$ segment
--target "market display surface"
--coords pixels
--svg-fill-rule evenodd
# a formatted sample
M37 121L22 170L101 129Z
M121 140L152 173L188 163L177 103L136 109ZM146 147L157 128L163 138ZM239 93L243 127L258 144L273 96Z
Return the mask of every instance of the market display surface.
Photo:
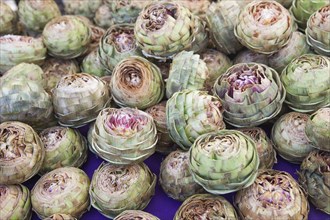
M131 219L162 220L223 219L330 220L330 5L328 0L184 0L180 1L132 0L61 0L16 0L0 1L0 219L47 220Z

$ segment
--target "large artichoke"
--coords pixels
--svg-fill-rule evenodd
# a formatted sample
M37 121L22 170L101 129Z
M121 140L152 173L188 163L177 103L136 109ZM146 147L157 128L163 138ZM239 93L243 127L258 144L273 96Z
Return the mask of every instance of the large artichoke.
M329 106L330 104L330 58L325 56L310 54L305 54L291 61L286 67L283 71L281 75L281 80L287 92L285 101L291 109L295 111L302 112L311 112L316 110L322 107Z
M33 211L37 213L38 217L42 219L54 214L59 213L67 214L77 218L80 218L84 212L85 212L89 209L90 203L88 189L89 191L90 181L88 177L84 171L77 168L71 167L63 167L54 170L46 174L39 179L34 186L31 192L31 199Z
M156 175L151 172L147 166L143 163L125 166L117 166L106 163L102 163L94 173L92 179L90 189L91 205L106 217L113 218L125 210L142 210L147 206L155 192L156 179Z
M207 94L207 92L199 91L184 90L184 91L175 93L167 102L166 109L166 113L168 129L172 140L184 150L188 150L194 142L196 138L203 134L217 130L225 129L225 123L223 122L222 107L220 100L213 96Z
M317 209L319 209L328 214L330 214L330 184L329 180L330 170L330 152L318 151L312 151L303 161L300 167L300 171L298 172L299 176L299 182L306 191L308 193L310 201L315 205Z
M222 130L205 134L198 137L190 149L189 167L195 181L203 187L207 191L213 194L224 194L237 191L243 188L250 186L256 178L259 164L259 159L256 144L250 137L239 131L235 130Z
M9 5L7 5L4 1L0 1L0 35L13 34L15 34L17 31L17 22L18 20L16 12L11 9Z
M45 152L43 144L40 138L33 128L26 124L20 122L13 121L0 124L0 184L14 184L21 183L29 179L37 173L41 167L44 159Z
M157 66L146 59L136 56L132 56L121 61L116 67L113 72L112 77L110 83L110 88L115 102L118 106L125 107L135 107L142 110L152 106L160 102L164 95L164 85L160 71L160 70Z
M160 219L153 215L149 213L139 210L127 210L125 211L124 211L113 219L116 220L129 220L133 219L146 220L160 220Z
M235 57L233 61L234 64L243 63L258 63L266 65L269 65L269 62L268 55L259 53L257 53L248 49L247 49L240 51Z
M289 220L295 220L299 219L304 220L308 220L309 205L305 194L293 177L288 172L273 170L261 170L253 184L253 185L238 192L235 197L234 204L237 208L239 214L242 219L275 220L280 220L284 219Z
M265 65L256 63L239 63L230 68L222 75L218 78L214 86L214 94L219 97L224 108L223 116L227 123L237 127L246 127L257 126L274 117L280 112L286 93L279 76L277 72L271 68Z
M89 18L93 18L96 11L102 4L102 0L95 0L91 1L87 0L62 0L64 6L64 10L65 14L72 15L80 15L85 16Z

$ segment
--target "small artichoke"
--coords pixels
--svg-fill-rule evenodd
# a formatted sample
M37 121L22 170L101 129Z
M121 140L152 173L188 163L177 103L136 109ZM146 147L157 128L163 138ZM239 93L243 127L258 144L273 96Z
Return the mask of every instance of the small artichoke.
M32 214L31 207L30 192L28 188L20 184L14 185L12 185L0 184L0 201L1 219L8 220L12 219L27 220L31 219Z
M310 201L316 206L316 208L330 215L330 193L329 195L330 187L329 179L330 169L330 152L318 151L312 151L303 161L300 167L300 171L298 172L299 176L299 182L306 191L308 193Z
M201 91L196 91L184 90L181 92L177 92L167 101L166 112L168 130L173 141L177 144L184 150L188 150L194 142L196 138L203 134L217 130L225 129L225 124L223 121L221 100L213 96L207 94L207 92Z
M160 70L157 66L146 59L136 56L132 56L121 61L116 67L113 72L112 77L110 83L110 89L114 100L117 105L123 107L135 107L143 110L156 104L160 102L163 98L165 89Z
M125 166L118 166L107 163L102 163L94 173L92 179L90 187L90 194L92 206L105 216L109 218L113 218L126 210L142 210L147 206L155 192L156 179L156 175L151 172L147 166L143 163Z
M330 104L330 58L325 56L318 55L312 54L305 54L291 61L286 67L283 71L281 75L281 80L287 92L286 96L285 101L292 110L299 112L312 112L322 107L329 106Z
M241 51L236 55L236 56L233 61L234 64L243 63L258 63L263 64L268 66L269 64L269 62L268 55L259 53L257 53L248 49L246 49Z
M26 124L20 122L13 121L0 124L0 184L16 184L24 182L34 176L38 172L42 165L44 158L45 152L43 144L40 138L33 128Z
M0 1L0 35L13 34L15 34L17 31L17 22L18 20L16 12L11 9L9 5L7 5L4 1Z
M177 211L173 219L173 220L204 219L215 219L234 220L238 220L238 216L233 206L224 197L208 194L197 194L190 197L184 201Z
M116 220L128 220L132 219L147 220L160 220L160 219L153 215L149 213L139 210L127 210L125 211L124 211L113 219Z
M93 18L96 11L102 4L102 0L95 0L91 1L87 0L62 0L64 6L64 10L65 14L70 15L80 15L85 16L89 18Z
M288 10L286 9L280 4L274 1L253 1L243 8L239 15L239 19L234 31L235 35L240 42L249 49L255 52L266 54L271 54L278 51L288 43L292 34L294 26L294 23Z
M248 219L271 220L279 219L294 220L298 219L307 220L309 211L309 205L305 194L299 185L289 173L283 171L271 170L261 170L253 184L249 187L241 190L237 193L234 200L234 204L237 208L238 213L242 219Z
M230 68L218 78L214 86L214 94L219 97L221 102L224 107L224 111L223 115L226 122L236 127L250 127L259 125L276 116L280 112L286 93L279 76L277 72L271 68L265 65L256 63L239 63Z
M81 71L93 75L100 77L107 75L108 75L108 71L105 69L100 60L100 58L98 54L98 51L99 50L95 49L87 55L83 60L81 64Z

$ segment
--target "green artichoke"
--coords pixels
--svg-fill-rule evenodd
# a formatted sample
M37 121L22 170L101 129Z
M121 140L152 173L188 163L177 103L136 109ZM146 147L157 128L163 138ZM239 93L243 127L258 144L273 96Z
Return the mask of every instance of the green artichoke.
M108 74L108 71L105 69L100 60L100 58L98 54L98 50L96 49L95 49L87 55L83 60L81 64L81 68L82 72L88 73L92 75L96 75L96 76L100 77L104 76Z
M16 184L24 182L34 176L38 172L42 165L44 158L45 152L43 144L40 138L36 132L29 125L19 122L15 121L0 123L0 184Z
M125 166L118 166L107 163L102 163L94 173L92 179L89 192L90 194L92 206L96 209L103 215L109 218L113 218L126 210L142 210L147 206L155 192L156 179L156 175L151 172L147 166L143 163Z
M193 143L200 135L217 130L225 129L225 124L223 121L221 100L213 96L207 94L207 92L199 91L184 90L184 91L175 93L167 102L166 111L168 130L173 141L183 149L188 150Z
M241 51L235 56L235 57L233 61L234 64L243 63L258 63L263 64L268 66L269 64L269 62L268 55L254 52L250 50L246 49Z
M322 107L329 106L330 104L330 58L325 56L310 54L305 54L291 61L286 67L283 71L281 75L281 80L287 92L285 100L289 107L295 111L302 112L312 112Z
M155 152L155 146L157 142L157 132L155 124L152 117L148 114L137 109L127 108L116 109L114 108L107 108L102 110L98 116L94 125L90 129L88 140L91 151L110 163L122 165L142 162L144 160Z
M203 187L207 191L213 194L224 194L234 192L251 185L256 177L259 164L259 159L256 144L250 137L239 131L235 130L222 130L205 134L198 137L190 149L189 167L195 181Z
M203 188L198 184L194 180L190 172L188 163L189 159L189 152L183 152L178 150L169 154L162 162L160 168L159 181L162 188L168 196L174 199L182 201L186 200L189 197L195 194L199 193L203 193Z
M60 80L56 86L52 91L53 104L55 113L55 115L58 119L60 124L64 126L76 127L80 127L94 120L102 109L109 106L111 100L111 96L108 88L106 83L102 80L95 76L90 75L85 73L78 73L80 74L75 74L63 76Z
M164 60L171 58L176 54L184 50L190 50L194 52L198 52L205 48L208 42L208 35L206 31L206 23L197 16L192 14L188 9L177 3L173 2L159 2L157 1L145 7L139 15L135 24L135 35L138 45L142 50L143 54L148 57L153 57L157 59Z
M330 193L329 195L330 189L329 175L330 171L330 152L318 151L312 151L303 161L300 167L300 171L298 172L299 176L299 182L308 194L310 200L316 207L318 209L330 215Z
M306 114L295 112L291 112L284 115L277 120L274 125L271 132L271 138L274 144L275 148L281 157L290 162L300 164L302 161L314 148L313 144L310 142L305 133L307 120L308 120L308 115Z
M238 22L234 30L235 35L240 42L249 49L253 51L258 53L269 54L276 52L285 46L289 41L291 37L294 27L294 23L288 10L286 9L280 4L274 1L253 1L243 8L239 16Z
M215 219L234 220L238 220L238 216L234 208L224 197L208 194L196 194L184 201L177 211L173 219L173 220L204 219Z
M84 171L73 167L63 167L54 170L42 176L35 184L31 192L31 199L33 211L42 219L54 214L59 213L70 215L77 218L80 218L84 212L88 210L90 206L89 194L88 192L90 184L90 180Z
M329 146L330 140L330 109L329 107L327 108L321 108L311 115L307 121L305 131L308 138L313 144L315 148L326 151L330 151L330 144Z
M310 17L307 23L306 36L307 34L307 42L316 52L317 53L326 56L330 56L330 18L329 20L330 14L330 2L329 4L321 8L313 14Z
M4 73L5 72L16 65L24 62L29 63L34 63L40 65L43 63L46 57L46 52L47 50L43 43L41 38L35 38L26 36L10 35L0 36L0 72Z
M286 92L280 80L280 78L277 72L271 68L265 65L256 63L239 63L230 68L222 75L218 78L214 86L214 94L219 97L221 102L224 107L224 111L223 115L226 122L236 127L250 127L259 125L276 116L280 112L285 96Z
M77 57L83 54L88 50L91 40L92 32L89 26L79 18L75 16L70 16L62 16L55 18L48 22L43 31L42 35L43 41L47 48L50 55L58 58L69 59Z
M234 204L237 208L238 213L242 219L274 220L280 219L293 220L301 219L302 220L308 220L309 206L305 193L299 185L289 173L282 171L272 170L261 170L253 184L249 187L241 190L237 193L234 200Z
M160 102L164 95L164 85L160 71L158 67L146 59L136 56L130 56L132 57L126 58L119 63L114 70L112 76L110 83L110 89L113 96L115 102L118 106L125 107L135 107L142 110L152 106Z
M31 219L32 214L31 207L30 192L28 188L20 184L14 185L4 185L0 184L0 201L1 219L8 220L12 219L27 220Z
M54 214L48 217L43 219L44 220L77 220L77 218L71 216L71 215L56 213L58 214Z
M93 18L96 11L102 4L102 0L95 0L91 1L87 0L62 0L64 6L64 10L65 14L70 15L80 15L85 16L89 18Z
M17 31L17 22L18 20L16 12L11 9L9 5L7 5L4 1L0 1L0 35L13 34L15 34Z

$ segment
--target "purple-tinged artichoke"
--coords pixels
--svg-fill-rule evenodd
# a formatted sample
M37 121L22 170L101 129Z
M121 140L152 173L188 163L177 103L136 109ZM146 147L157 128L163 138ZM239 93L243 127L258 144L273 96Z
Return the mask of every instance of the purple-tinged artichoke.
M20 184L14 185L0 184L0 201L1 219L6 220L16 219L21 220L27 220L31 219L32 214L31 207L30 192L28 188Z
M33 128L26 124L20 122L13 121L0 124L0 184L16 184L24 182L34 176L38 172L42 165L44 158L45 152L43 144L40 138Z
M253 184L249 187L241 190L237 192L234 200L234 204L237 208L238 213L242 219L254 219L265 220L276 219L297 220L295 219L308 220L309 206L305 193L292 176L288 173L283 171L272 170L261 170Z
M18 17L16 12L11 9L9 5L7 5L4 1L0 1L0 35L13 34L15 34L17 31L17 25Z
M146 220L160 220L160 219L153 215L149 213L139 210L126 210L114 218L114 220L129 220L133 219Z
M265 54L257 53L248 49L245 49L238 53L234 59L233 63L235 64L242 63L258 63L263 64L268 66L269 64L268 56Z
M90 206L89 192L90 180L83 170L73 167L62 167L45 174L35 184L31 192L32 210L42 219L54 214L59 213L67 214L77 218L80 218L84 212L88 210Z
M71 216L71 215L57 213L55 214L54 214L43 219L44 220L77 220L77 218Z
M159 181L162 188L168 196L174 199L182 201L186 200L189 197L195 194L204 192L203 188L198 184L194 180L189 170L189 164L188 166L189 158L189 152L183 152L178 150L169 154L162 162L160 168Z
M86 0L62 0L64 6L64 10L65 14L70 15L80 15L85 16L89 18L93 18L96 11L102 4L102 0L92 0L94 1Z
M286 93L279 76L277 72L271 68L265 65L256 63L239 63L230 68L218 78L214 86L214 94L219 97L224 109L223 115L226 122L236 127L250 127L259 125L276 116L280 112Z
M98 50L96 49L95 49L87 55L83 60L81 64L81 71L93 75L100 77L104 76L108 74L108 71L105 69L100 60L100 58L98 54Z
M215 219L234 220L238 220L238 216L233 206L224 197L208 194L197 194L190 197L184 201L177 211L174 217L174 220L207 219Z
M298 172L299 176L299 182L308 194L310 200L316 207L318 209L330 215L330 182L329 183L330 177L330 152L320 151L312 151L303 161Z
M156 175L151 172L147 166L143 163L125 166L118 166L107 163L102 163L94 173L92 179L89 192L90 194L92 206L103 215L109 218L113 218L126 210L142 210L147 206L155 192L156 179Z

